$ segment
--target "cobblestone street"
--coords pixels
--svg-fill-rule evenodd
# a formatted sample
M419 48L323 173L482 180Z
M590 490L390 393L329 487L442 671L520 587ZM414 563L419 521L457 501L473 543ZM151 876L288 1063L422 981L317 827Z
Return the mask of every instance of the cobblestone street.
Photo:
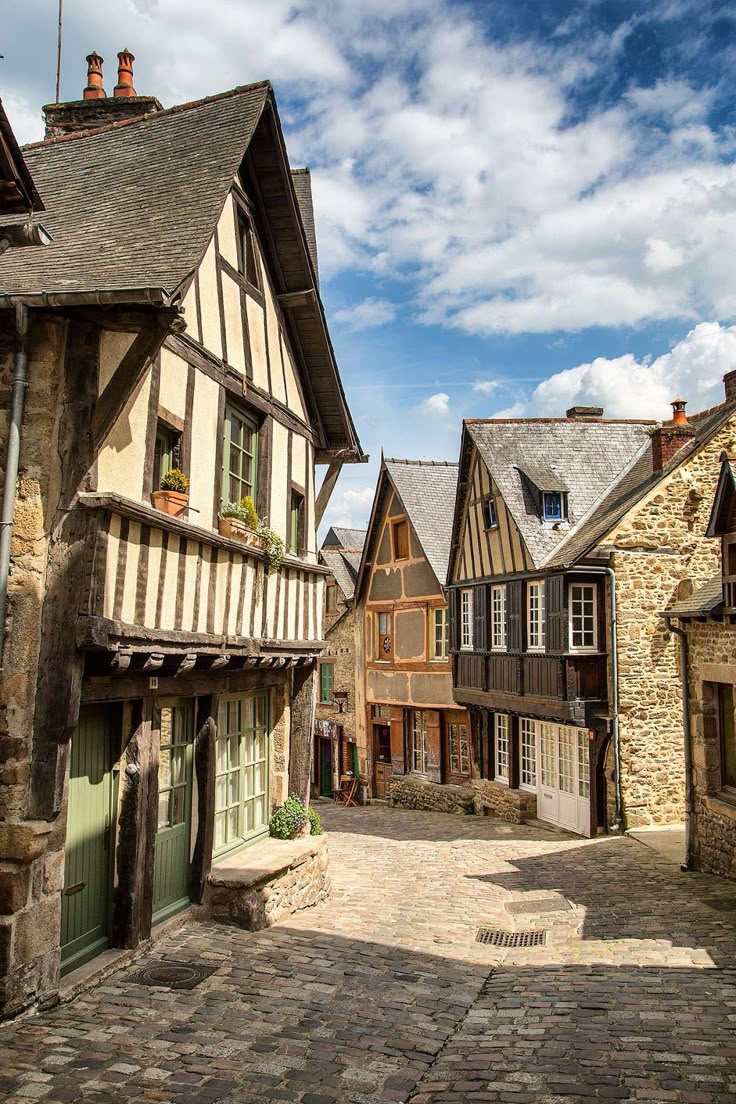
M334 893L329 901L260 934L192 922L157 945L151 957L217 963L217 971L192 991L173 991L134 984L129 966L65 1006L0 1028L0 1099L26 1104L31 1100L96 1102L159 1101L180 1104L292 1101L303 1104L478 1101L545 1102L598 1099L685 1102L689 1104L736 1101L736 885L681 872L654 851L627 837L585 841L556 832L485 819L372 808L343 810L327 809ZM475 941L478 926L547 929L546 945L518 949L495 948Z

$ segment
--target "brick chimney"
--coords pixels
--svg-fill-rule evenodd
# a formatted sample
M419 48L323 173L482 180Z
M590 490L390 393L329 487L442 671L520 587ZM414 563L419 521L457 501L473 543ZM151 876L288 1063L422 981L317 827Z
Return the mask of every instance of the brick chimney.
M602 407L592 406L573 406L566 411L566 418L571 420L582 419L598 419L602 418L604 412Z
M103 58L93 51L87 58L87 83L83 91L81 100L47 105L43 108L46 125L45 137L49 139L109 125L115 122L127 120L152 112L162 110L162 105L155 97L138 95L133 84L133 69L134 55L126 48L118 54L118 80L113 96L107 96L103 84Z
M695 435L695 428L689 424L685 411L686 401L681 399L672 400L673 416L671 421L664 423L655 430L652 435L652 459L654 472L660 471L682 447L690 441Z

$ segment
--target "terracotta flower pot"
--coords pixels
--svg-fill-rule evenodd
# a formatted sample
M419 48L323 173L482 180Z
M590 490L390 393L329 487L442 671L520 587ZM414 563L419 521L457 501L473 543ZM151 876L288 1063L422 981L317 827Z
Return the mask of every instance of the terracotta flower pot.
M189 499L189 495L184 493L168 490L157 490L152 493L152 501L155 508L173 517L179 517L185 512L188 506Z
M231 517L218 517L218 530L221 536L242 542L253 547L260 548L265 548L265 539L259 534L250 529L244 522L237 518Z

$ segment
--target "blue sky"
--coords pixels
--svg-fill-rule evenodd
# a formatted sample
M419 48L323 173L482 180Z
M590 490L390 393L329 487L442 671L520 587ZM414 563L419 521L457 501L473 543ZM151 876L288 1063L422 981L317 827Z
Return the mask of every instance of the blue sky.
M367 520L381 447L387 455L455 459L461 417L559 415L573 402L598 402L612 416L668 416L668 401L682 393L694 410L719 401L722 373L736 366L736 216L735 5L704 0L489 0L473 3L443 0L155 0L66 0L62 98L77 98L84 82L84 55L94 48L105 57L108 91L114 83L115 53L125 45L136 54L136 87L169 105L263 77L273 80L292 161L313 168L323 295L346 390L371 465L345 469L326 519L331 523L360 524ZM56 0L34 0L5 13L0 41L0 94L22 140L40 137L40 105L54 98Z

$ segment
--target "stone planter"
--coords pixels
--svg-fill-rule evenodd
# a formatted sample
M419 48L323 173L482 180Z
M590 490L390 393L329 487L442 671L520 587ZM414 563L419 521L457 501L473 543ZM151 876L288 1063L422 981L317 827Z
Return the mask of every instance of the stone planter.
M152 501L155 508L173 517L179 517L185 512L188 506L189 499L189 495L184 493L168 490L159 490L152 492Z
M264 549L266 545L265 538L251 529L240 519L232 517L218 517L218 530L221 536L244 543L255 548Z

